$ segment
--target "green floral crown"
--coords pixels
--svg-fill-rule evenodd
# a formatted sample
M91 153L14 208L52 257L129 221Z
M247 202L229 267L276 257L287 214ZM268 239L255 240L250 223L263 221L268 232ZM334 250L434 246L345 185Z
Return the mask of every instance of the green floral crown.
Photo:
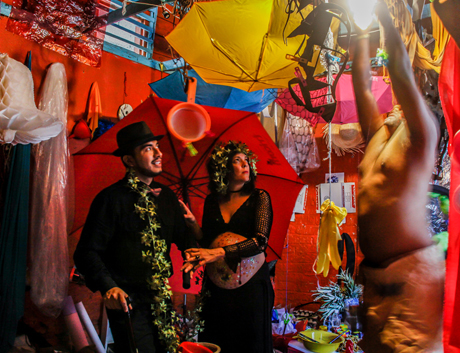
M212 181L215 183L217 192L223 195L227 194L228 183L225 178L228 172L227 167L228 160L231 153L244 153L248 158L250 167L254 175L257 175L257 171L256 167L257 157L247 146L245 143L230 140L227 144L223 143L216 145L211 155L210 165L211 165L213 171L211 177Z

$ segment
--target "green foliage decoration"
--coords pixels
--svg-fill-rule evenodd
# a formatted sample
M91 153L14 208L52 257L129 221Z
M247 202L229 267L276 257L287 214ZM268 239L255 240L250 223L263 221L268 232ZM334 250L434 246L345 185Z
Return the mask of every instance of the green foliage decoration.
M217 186L217 192L223 195L226 195L228 187L228 182L226 182L226 177L228 172L227 167L228 159L231 152L241 153L245 154L249 160L249 164L254 175L257 175L257 171L256 167L257 157L247 146L245 143L230 140L227 144L223 143L216 145L211 155L211 160L213 171L211 177L213 181Z
M141 233L141 242L146 248L142 253L142 259L151 266L153 275L147 280L148 288L154 293L153 302L151 305L152 314L154 318L153 323L157 326L159 334L159 338L163 345L169 353L175 353L179 345L179 338L175 328L175 324L177 320L176 313L173 309L171 299L172 293L168 278L172 275L172 263L166 258L167 246L165 240L161 239L157 232L161 226L157 218L156 207L151 189L145 183L139 183L139 179L135 175L134 171L131 168L128 172L128 185L132 190L140 195L139 201L135 204L135 212L139 215L142 220L147 220L147 226Z

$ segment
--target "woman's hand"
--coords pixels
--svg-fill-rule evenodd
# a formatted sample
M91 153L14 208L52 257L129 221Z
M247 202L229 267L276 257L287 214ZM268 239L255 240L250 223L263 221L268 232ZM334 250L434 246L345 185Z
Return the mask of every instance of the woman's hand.
M198 267L205 265L205 264L214 262L225 257L225 252L223 248L210 249L196 248L186 249L185 254L186 258L184 264L182 268L187 272L191 270L195 271Z

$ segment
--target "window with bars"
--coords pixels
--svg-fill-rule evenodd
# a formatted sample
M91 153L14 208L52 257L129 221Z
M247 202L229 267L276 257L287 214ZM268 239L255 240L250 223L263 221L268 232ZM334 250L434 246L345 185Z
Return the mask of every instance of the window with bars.
M154 39L156 23L158 11L158 7L154 7L146 11L107 26L105 30L104 51L112 53L143 64L148 64L148 61L152 59L152 55L154 47ZM122 2L117 0L110 0L110 12L122 8Z

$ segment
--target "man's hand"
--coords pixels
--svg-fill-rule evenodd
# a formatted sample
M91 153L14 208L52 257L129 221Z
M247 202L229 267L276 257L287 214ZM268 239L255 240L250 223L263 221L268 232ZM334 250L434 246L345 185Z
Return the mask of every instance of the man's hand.
M202 230L197 222L195 217L188 207L186 205L182 200L178 200L182 209L184 218L186 224L192 232L196 240L201 240L203 236Z
M384 1L382 0L381 0L377 2L376 8L376 12L378 19L385 28L388 28L388 26L392 26L393 28L393 20L390 14L388 7Z
M126 298L128 298L128 296L122 289L118 287L114 287L107 291L103 297L105 305L108 309L117 310L123 310L124 312L128 312L128 304ZM129 305L129 309L132 310L132 307L130 303Z
M184 218L187 223L192 224L196 223L196 219L192 212L190 210L182 200L178 200L184 213Z

